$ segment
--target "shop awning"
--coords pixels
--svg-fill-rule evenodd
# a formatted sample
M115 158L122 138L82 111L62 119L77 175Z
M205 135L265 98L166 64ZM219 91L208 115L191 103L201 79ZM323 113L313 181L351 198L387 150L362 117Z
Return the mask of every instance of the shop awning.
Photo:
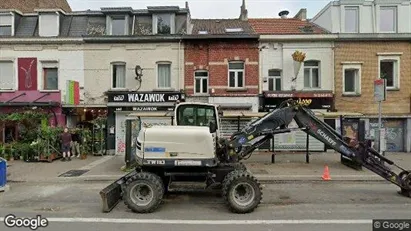
M250 103L215 103L213 104L219 105L221 109L239 109L248 110L252 108L252 104Z
M267 114L265 113L261 113L249 111L235 110L230 111L226 110L228 111L223 111L223 117L244 117L248 118L255 117L261 117Z
M0 107L11 107L15 106L28 107L55 107L61 105L57 102L0 102Z
M354 112L317 112L320 113L322 117L327 118L339 118L341 116L363 116L363 114Z

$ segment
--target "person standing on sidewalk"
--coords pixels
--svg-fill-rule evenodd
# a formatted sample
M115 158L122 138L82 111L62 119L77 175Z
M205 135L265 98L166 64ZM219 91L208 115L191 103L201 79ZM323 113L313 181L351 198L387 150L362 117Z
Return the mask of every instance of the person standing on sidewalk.
M75 131L72 135L72 151L73 157L75 157L79 158L80 156L80 151L81 139L80 135L76 132Z
M62 161L67 161L65 160L71 161L70 152L71 145L72 139L72 135L68 132L68 128L66 127L65 126L63 134L61 136L62 149L63 157Z

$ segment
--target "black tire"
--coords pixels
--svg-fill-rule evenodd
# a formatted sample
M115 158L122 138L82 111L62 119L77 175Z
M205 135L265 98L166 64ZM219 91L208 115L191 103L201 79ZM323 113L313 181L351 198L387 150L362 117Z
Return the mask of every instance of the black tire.
M241 162L237 162L239 163L235 163L233 164L234 170L245 171L247 171L247 169L245 165Z
M137 213L149 213L154 212L158 208L162 201L163 197L165 191L163 182L161 178L155 174L147 172L139 172L128 180L124 189L124 193L123 198L124 202L128 208ZM144 194L148 193L148 198L141 199L144 195L140 196L134 195L137 186L141 186L143 192L140 191L140 193Z
M241 214L253 212L257 208L261 202L263 193L262 192L262 186L254 176L249 172L241 170L235 170L227 174L223 182L223 197L230 211L236 213L241 213ZM246 186L246 191L251 194L246 197L247 203L241 203L237 196L239 196L238 193L241 193L241 186Z

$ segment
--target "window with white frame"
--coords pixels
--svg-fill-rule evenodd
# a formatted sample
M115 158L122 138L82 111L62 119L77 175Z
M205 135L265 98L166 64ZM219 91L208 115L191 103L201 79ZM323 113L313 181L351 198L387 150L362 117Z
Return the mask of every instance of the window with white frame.
M281 91L282 87L282 71L277 69L272 69L268 70L268 90L271 91Z
M361 65L344 65L343 68L343 94L348 95L359 95L361 92Z
M320 62L318 61L305 61L304 64L304 88L320 88Z
M208 71L204 71L202 70L200 71L195 71L195 91L193 91L197 94L207 94L208 92Z
M387 89L399 89L400 68L400 61L399 57L395 57L380 56L379 59L379 74L380 78L385 79L386 79Z
M241 88L245 87L245 78L244 74L245 70L244 66L244 62L231 62L228 64L229 70L229 87L232 88Z
M126 64L124 63L112 63L112 87L113 89L118 88L125 88L126 86Z
M0 15L0 36L11 36L13 34L12 31L12 21L13 17L10 15Z
M160 88L171 88L171 63L165 62L160 62L158 63L157 64L157 87Z
M173 34L174 32L174 16L173 14L165 13L163 14L159 14L153 15L153 23L154 29L153 31L157 34Z
M397 24L397 8L393 6L381 6L380 9L380 17L379 24L380 32L396 32Z
M125 16L112 16L110 17L111 21L111 35L126 35L127 32L126 27L126 20Z
M359 7L349 6L350 7L345 7L345 16L344 14L345 20L345 32L348 33L358 33L359 31Z
M16 87L16 78L14 74L14 68L13 61L5 60L0 60L0 90L14 90Z
M42 82L43 90L58 90L59 88L59 72L58 63L56 62L42 62L42 67L43 77Z

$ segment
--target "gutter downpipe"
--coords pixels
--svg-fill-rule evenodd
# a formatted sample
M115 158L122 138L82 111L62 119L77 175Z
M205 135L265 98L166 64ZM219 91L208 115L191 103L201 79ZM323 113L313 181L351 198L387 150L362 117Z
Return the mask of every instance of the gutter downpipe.
M183 89L182 82L184 81L181 81L182 77L181 75L180 77L181 73L181 45L182 39L179 40L178 49L178 84L180 89Z

